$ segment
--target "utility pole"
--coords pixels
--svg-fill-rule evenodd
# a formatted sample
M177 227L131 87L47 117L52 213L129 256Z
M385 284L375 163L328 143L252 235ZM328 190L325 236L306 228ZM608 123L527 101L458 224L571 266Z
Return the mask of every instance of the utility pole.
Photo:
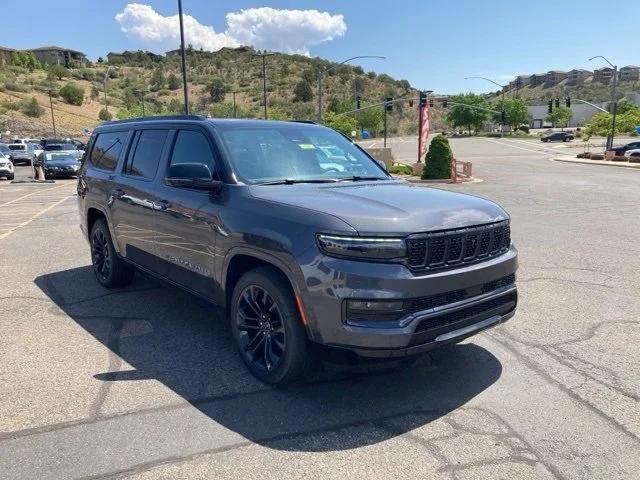
M53 130L53 135L55 139L57 137L55 121L55 117L54 115L52 99L51 90L48 90L49 98L50 102L51 114Z
M268 117L267 110L267 99L266 76L266 57L274 54L266 52L265 53L255 54L252 56L262 57L263 82L263 93L264 113L264 117L265 121Z
M105 74L103 82L104 86L104 93L105 109L108 113L108 109L107 88L107 82L109 77L109 73L112 67L113 66L109 66L106 71Z
M612 117L611 130L610 134L607 138L606 146L606 150L612 149L615 136L616 121L617 111L617 87L618 67L610 62L606 57L598 55L590 58L589 59L590 62L596 58L601 58L611 66L613 70L612 84L611 91L611 99L612 105L611 109Z
M182 0L178 0L179 18L180 30L181 52L182 73L183 79L184 101L184 110L186 115L190 114L189 113L188 90L187 80L186 63L184 37L183 11L182 8Z
M232 92L233 98L233 117L236 118L237 118L236 111L236 91L234 91Z

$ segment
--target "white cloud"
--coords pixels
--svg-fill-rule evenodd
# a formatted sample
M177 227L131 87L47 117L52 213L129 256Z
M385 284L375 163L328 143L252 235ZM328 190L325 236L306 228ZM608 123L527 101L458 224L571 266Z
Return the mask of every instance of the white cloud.
M231 12L226 15L227 29L224 33L216 33L211 26L203 25L190 15L184 15L185 43L207 50L217 50L223 47L235 47L241 45L250 45L260 49L309 55L309 47L344 35L347 29L343 15L333 15L315 10L291 10L263 7ZM159 49L171 49L179 46L179 21L177 15L162 16L149 5L132 3L126 5L122 12L114 16L122 31L131 37L139 39L150 46L155 46Z

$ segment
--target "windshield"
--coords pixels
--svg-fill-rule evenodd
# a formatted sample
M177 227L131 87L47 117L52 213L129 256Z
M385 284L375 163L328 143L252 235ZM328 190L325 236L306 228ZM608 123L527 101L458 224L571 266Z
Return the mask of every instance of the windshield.
M26 150L26 146L22 144L13 144L8 146L9 149L14 151L25 150Z
M251 183L262 183L289 180L299 181L312 180L324 181L354 179L354 177L364 177L376 179L387 179L385 172L371 159L343 136L331 130L302 124L288 124L263 127L226 127L222 130L221 135L236 173L242 180Z
M71 161L78 162L79 160L74 155L67 153L48 153L44 155L45 162L56 161Z
M75 150L75 146L71 144L47 144L43 150L50 151L73 150Z

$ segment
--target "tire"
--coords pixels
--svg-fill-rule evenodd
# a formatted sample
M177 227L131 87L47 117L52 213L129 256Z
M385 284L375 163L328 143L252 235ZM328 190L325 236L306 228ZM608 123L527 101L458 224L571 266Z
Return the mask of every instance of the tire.
M99 283L104 287L110 289L126 286L132 282L135 272L133 268L118 256L114 248L106 221L103 219L97 219L91 230L90 237L91 255L95 276Z
M15 174L10 174L12 175L7 175L6 179L10 181L14 180L15 176Z
M292 384L302 379L311 368L315 360L307 340L306 332L301 320L289 282L279 271L271 267L261 267L246 273L241 277L233 291L230 309L230 318L231 328L242 359L252 374L262 381L271 385L284 386Z

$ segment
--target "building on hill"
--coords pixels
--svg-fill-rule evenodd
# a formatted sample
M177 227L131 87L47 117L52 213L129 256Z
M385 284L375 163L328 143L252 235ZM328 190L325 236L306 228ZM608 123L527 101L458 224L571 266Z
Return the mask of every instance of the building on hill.
M574 69L570 71L569 70L567 79L569 84L576 84L584 81L593 75L591 71L583 69Z
M515 79L511 81L508 85L509 90L518 90L525 87L529 85L530 83L531 76L527 75L520 75L515 78Z
M568 77L567 72L563 71L556 70L552 70L545 74L543 83L551 85L556 85Z
M4 65L8 64L11 60L11 56L15 49L0 46L0 65Z
M534 74L530 76L530 80L529 84L531 87L535 87L543 84L546 80L546 74Z
M68 67L74 63L84 67L86 62L86 55L79 51L56 46L45 46L29 50L40 62L51 65L62 65Z
M638 81L640 78L640 67L633 65L627 65L629 66L622 67L619 72L619 81Z
M599 69L594 70L593 79L594 82L604 83L606 84L610 82L613 76L613 68L608 67L604 67Z

